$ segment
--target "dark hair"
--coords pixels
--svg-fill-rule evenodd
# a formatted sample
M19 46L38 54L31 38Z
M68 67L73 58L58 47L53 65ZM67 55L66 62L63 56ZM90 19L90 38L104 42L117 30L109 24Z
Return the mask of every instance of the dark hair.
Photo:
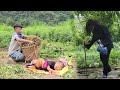
M89 19L86 24L86 32L89 36L90 35L92 31L92 27L93 27L95 28L93 29L98 28L100 27L100 23L96 20Z
M50 68L54 69L55 61L49 61L48 59L48 63L50 67Z
M17 27L23 28L21 24L16 24L12 27L15 29Z

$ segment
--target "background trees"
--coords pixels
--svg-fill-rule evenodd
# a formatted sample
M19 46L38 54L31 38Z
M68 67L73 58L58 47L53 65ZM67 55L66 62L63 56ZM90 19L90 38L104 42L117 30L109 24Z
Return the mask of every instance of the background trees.
M45 22L43 23L51 25L58 24L69 19L70 19L71 12L69 11L0 11L0 23L6 23L7 25L11 25L11 27L14 23L18 22L21 23L25 26L31 25L38 24L41 22Z

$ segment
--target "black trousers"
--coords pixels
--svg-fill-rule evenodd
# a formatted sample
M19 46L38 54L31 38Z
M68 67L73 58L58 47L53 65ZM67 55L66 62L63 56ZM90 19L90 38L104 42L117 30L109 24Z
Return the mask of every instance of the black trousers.
M111 70L109 63L109 58L111 50L112 49L108 49L108 54L106 55L100 54L100 58L103 64L103 74L107 75Z

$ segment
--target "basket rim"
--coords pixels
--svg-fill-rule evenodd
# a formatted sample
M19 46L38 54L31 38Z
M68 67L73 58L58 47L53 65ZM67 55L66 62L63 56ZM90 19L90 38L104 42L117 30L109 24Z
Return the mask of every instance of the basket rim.
M36 46L40 47L37 45L30 45L32 46L28 46L20 47L23 49L24 48L28 48Z

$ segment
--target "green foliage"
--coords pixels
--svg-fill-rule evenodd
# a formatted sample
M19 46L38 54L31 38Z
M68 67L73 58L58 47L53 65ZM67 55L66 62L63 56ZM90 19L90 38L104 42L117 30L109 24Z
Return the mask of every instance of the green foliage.
M68 57L72 55L72 51L74 50L74 45L73 47L72 43L69 42L65 44L60 42L49 42L45 40L43 40L42 43L42 47L40 49L40 57L47 58L58 58L64 56Z
M119 42L120 30L119 31L120 26L119 23L120 19L119 17L120 15L118 11L103 11L105 12L101 11L74 11L73 14L75 16L77 16L77 20L79 21L79 27L80 27L84 26L85 28L85 25L84 20L85 22L89 19L93 19L97 20L103 24L104 25L108 26L112 36L112 40L115 42L118 42L118 43L113 43L118 46L119 46ZM93 45L91 49L88 51L87 52L87 67L85 64L84 56L84 52L80 47L82 46L78 44L80 43L78 42L83 41L89 41L90 37L86 37L86 35L82 33L81 34L79 33L78 32L79 29L79 32L84 32L81 30L85 30L80 28L76 27L77 23L74 23L73 29L75 34L77 35L74 36L78 38L76 38L76 43L79 43L76 45L78 45L80 52L77 53L80 53L75 55L77 55L76 60L77 58L77 64L79 68L88 67L101 67L102 64L100 60L99 53L97 52L96 54L96 48L94 48L98 46L94 45ZM118 56L119 51L118 47L115 46L111 52L110 59L110 65L115 66L119 65L119 61L120 59L119 54ZM79 17L81 15L84 17ZM78 35L76 34L78 33Z
M86 59L87 63L87 67L85 64L85 56L84 58L85 54L81 45L80 47L79 45L80 49L78 47L79 52L78 50L77 58L76 56L78 68L91 67L101 67L102 65L101 60L100 62L99 52L97 52L97 49L96 51L98 45L95 44L96 45L93 45L89 51L88 49L86 53L87 57L87 61ZM120 48L118 47L120 43L118 42L119 43L114 43L114 45L118 45L114 47L111 52L109 63L111 66L119 66L120 61L119 63L120 58L119 54L120 52Z
M49 58L53 58L55 59L63 56L70 57L71 57L77 61L77 64L79 68L83 68L86 67L84 62L84 54L83 45L83 41L86 41L90 39L92 37L86 37L86 34L85 36L83 28L80 28L78 19L73 21L68 21L60 24L56 26L52 26L46 25L43 23L40 24L40 26L36 25L32 26L33 27L29 26L25 28L23 28L23 33L29 35L35 35L39 36L42 40L42 47L41 45L39 56L46 59ZM90 50L87 51L87 62L88 66L87 67L101 67L102 65L102 64L99 57L99 53L96 50L97 46L96 44L92 46ZM0 33L4 33L2 34L0 34L0 47L8 47L9 45L10 40L13 33L13 28L9 26L3 25L1 25L0 28ZM118 43L114 43L115 48L111 51L110 62L111 65L118 65L119 63L120 58L118 54L119 53L120 53L118 48L119 48L120 45L119 42ZM83 21L82 23L83 27L85 23ZM75 28L72 27L75 26ZM116 38L115 36L114 38ZM72 23L74 24L71 24ZM74 26L71 26L72 25Z
M83 44L84 41L88 41L90 38L90 36L87 36L84 29L85 23L85 21L83 20L80 21L79 19L71 19L71 27L72 31L75 44L75 45L80 46L78 45Z
M119 62L120 58L119 54L120 52L120 42L116 43L114 43L114 47L112 51L111 50L110 60L110 64L114 66L119 66L120 64L120 60Z
M42 78L42 74L38 73L34 73L29 71L30 70L26 70L20 65L16 65L10 64L12 65L9 64L5 64L7 65L1 65L0 68L0 78L3 79L35 79L39 78L37 79Z
M35 25L35 24L39 25L40 22L43 22L50 25L58 24L69 19L70 19L71 14L70 11L0 11L0 23L7 23L5 24L13 26L15 23L20 23L25 27L31 25Z
M58 12L47 12L43 14L43 12L36 12L40 14L41 15L36 15L39 21L40 18L44 20L45 22L41 22L41 21L38 22L31 17L29 18L34 21L32 22L27 22L26 23L27 19L21 19L22 15L18 12L21 17L20 16L21 21L19 21L23 23L27 26L24 28L23 29L23 33L29 35L35 35L40 37L42 41L42 47L41 45L39 56L45 58L45 59L50 58L58 58L63 56L70 57L71 57L77 61L77 64L78 68L91 67L101 67L102 65L101 61L100 60L99 53L95 50L97 49L97 45L96 44L92 46L90 50L87 51L87 66L85 65L84 58L83 42L85 41L89 41L91 38L90 36L86 36L85 32L84 32L86 20L90 18L96 19L101 21L104 24L108 26L112 36L113 41L115 42L114 44L115 48L111 51L110 60L110 65L115 66L119 65L120 55L119 57L120 49L119 51L120 45L119 40L120 35L119 24L119 18L118 13L110 11L110 12L105 11L105 12L99 11L101 12L89 11L84 11L80 12L85 18L73 19L69 20L65 22L61 22L57 25L52 25L50 24L54 22L49 22L49 25L45 23L46 22L50 21L49 20L53 20L53 17L55 13L58 14L58 13ZM0 27L0 36L0 47L8 47L9 45L10 40L13 33L13 29L12 27L5 24L2 24ZM60 18L59 20L63 21L65 18L63 14L62 15L63 12L59 12L60 15L62 16L61 19L57 14L56 17ZM12 21L9 17L7 21L9 24ZM0 21L1 22L5 21L4 20L1 16ZM28 14L23 13L26 14L22 16L26 17L27 17ZM15 15L16 12L9 12ZM78 16L80 14L76 12L75 12ZM45 18L46 17L49 17L46 21ZM68 15L66 11L66 13L64 12L65 14ZM33 26L28 26L28 25L32 25ZM68 76L65 77L69 77L69 74ZM2 14L3 15L3 13L0 14L0 15ZM44 18L43 16L45 15L45 16ZM17 18L17 16L14 17ZM56 21L55 21L56 23L58 22ZM107 19L110 18L109 20Z
M69 70L62 76L66 79L77 79L77 75L76 70L75 68L70 68L69 66Z
M76 60L77 62L77 66L78 68L93 67L101 67L102 65L101 61L100 60L99 54L96 49L98 45L96 43L89 49L91 50L87 50L87 66L86 66L84 58L85 53L84 55L83 43L84 41L88 41L92 38L91 37L86 35L85 30L85 25L87 20L90 19L94 19L98 20L103 24L108 26L112 36L112 40L114 41L114 47L111 52L109 63L113 66L120 66L120 55L119 57L120 49L120 41L119 43L120 37L120 32L119 27L120 29L120 24L119 13L116 11L104 11L106 12L100 11L77 11L70 13L72 12L60 11L27 11L29 12L21 11L0 11L0 48L8 47L9 46L10 40L14 31L12 25L17 22L21 23L24 27L23 30L23 34L30 35L35 35L40 37L42 41L42 46L41 44L40 50L39 57L46 59L50 58L53 59L57 59L63 56L64 56L69 60ZM26 72L21 66L17 65L5 65L4 67L0 65L0 77L3 78L29 78L25 75L30 75L29 79L30 78L35 78L31 72ZM76 78L75 68L71 68L64 76L64 78ZM72 14L77 16L77 18L75 18L71 17ZM81 16L83 17L79 17L79 14L83 15ZM37 78L40 78L42 74L39 74L40 77ZM34 74L38 76L39 75L35 73Z
M120 29L119 31L120 25L120 15L119 11L74 11L74 13L73 11L74 15L76 15L78 19L81 19L85 21L85 22L89 19L93 19L98 20L101 24L105 25L109 28L109 32L110 31L112 36L112 40L116 42L120 40L119 38L120 34ZM80 15L84 16L82 18L78 16ZM84 26L85 28L85 25Z
M44 40L52 41L57 42L71 42L73 39L72 33L71 29L70 31L71 27L69 23L69 21L66 22L56 26L49 26L41 23L41 25L40 26L36 25L31 27L33 28L29 27L26 27L24 31L25 34L30 35L35 35L39 36Z
M113 22L113 23L110 27L110 31L112 36L112 40L116 42L120 41L120 37L119 39L120 35L120 28L119 30L120 26L120 23L117 21Z
M76 13L80 14L85 17L86 20L90 19L94 19L99 21L103 24L107 25L108 27L113 23L116 18L116 16L118 12L116 11L79 11Z
M7 78L11 79L12 78L17 78L15 77L19 78L21 77L16 75L25 73L25 71L21 66L15 65L7 65L5 66L0 66L0 77L3 78Z
M13 27L9 27L8 25L8 27L5 25L0 25L0 34L1 32L0 37L0 48L3 47L1 48L6 47L8 46L11 39L12 33L13 33L12 28Z

